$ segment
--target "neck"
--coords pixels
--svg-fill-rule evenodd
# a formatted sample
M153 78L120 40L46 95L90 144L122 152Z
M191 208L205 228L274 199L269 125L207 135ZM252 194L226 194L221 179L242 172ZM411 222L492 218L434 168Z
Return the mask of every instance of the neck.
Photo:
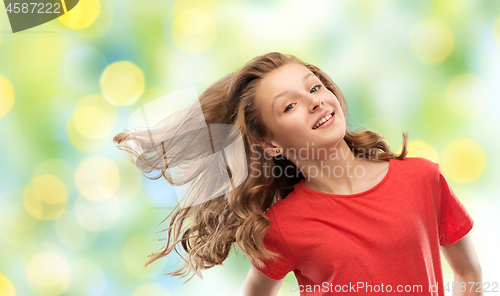
M354 155L343 138L336 146L326 150L322 149L317 150L318 158L315 154L311 158L296 160L291 160L301 171L305 177L304 183L308 187L317 191L344 194L349 194L356 191L360 184L366 180L369 173L373 167L374 162L366 159L360 159Z

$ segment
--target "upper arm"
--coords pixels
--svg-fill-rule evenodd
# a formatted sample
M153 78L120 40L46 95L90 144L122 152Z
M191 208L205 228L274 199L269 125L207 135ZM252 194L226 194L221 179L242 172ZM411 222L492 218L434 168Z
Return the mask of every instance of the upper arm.
M454 273L459 275L463 275L472 272L481 272L481 267L470 237L468 233L466 235L456 242L450 245L446 246L441 245L440 249Z
M272 296L276 295L282 284L285 278L278 280L274 280L269 278L263 274L257 269L252 265L245 281L243 291L243 296Z

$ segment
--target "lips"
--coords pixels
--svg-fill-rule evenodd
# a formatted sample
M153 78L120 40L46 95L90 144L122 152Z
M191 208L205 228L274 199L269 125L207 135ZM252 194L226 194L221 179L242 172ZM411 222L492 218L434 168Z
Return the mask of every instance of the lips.
M330 110L328 110L324 111L321 115L320 114L318 118L312 127L314 130L314 128L320 120L324 118L326 116L330 114L335 114L334 111ZM329 121L331 119L330 117Z

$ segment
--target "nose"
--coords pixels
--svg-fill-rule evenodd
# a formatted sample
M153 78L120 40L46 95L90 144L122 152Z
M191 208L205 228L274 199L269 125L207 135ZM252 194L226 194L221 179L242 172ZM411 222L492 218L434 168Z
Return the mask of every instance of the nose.
M311 111L316 111L317 109L322 107L324 103L322 99L318 98L314 98L316 99L312 100L312 105L313 107Z

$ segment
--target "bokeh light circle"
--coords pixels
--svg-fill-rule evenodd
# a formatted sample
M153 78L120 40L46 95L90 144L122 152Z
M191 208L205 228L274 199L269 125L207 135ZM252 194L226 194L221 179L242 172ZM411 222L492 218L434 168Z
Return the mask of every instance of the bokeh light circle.
M60 179L52 175L48 174L43 174L45 175L40 175L33 178L32 183L35 191L40 199L44 202L50 204L58 204L65 203L68 199L68 195L67 191L66 186Z
M66 131L69 142L77 149L80 151L87 153L98 151L106 146L106 141L103 139L94 140L86 138L78 132L75 126L74 119L73 121L71 117L67 122L66 127Z
M428 142L421 140L416 140L412 141L408 141L408 152L407 157L421 157L432 161L436 163L439 163L439 158L437 150L430 144ZM398 151L402 151L402 146L401 144Z
M443 152L441 167L444 174L452 180L458 183L470 183L476 181L484 172L486 165L486 158L484 149L477 143L471 139L464 138L462 139L458 139L451 142L446 146Z
M95 156L83 160L78 167L75 174L75 180L78 190L83 196L92 201L96 201L108 199L114 195L118 188L120 183L120 178L117 166L110 160L102 156Z
M39 294L44 295L59 295L65 291L69 285L71 279L69 263L67 261L62 255L56 252L43 252L34 256L29 262L26 268L26 275L29 283L33 290Z
M474 74L464 74L456 77L451 81L446 90L446 101L448 106L454 113L463 118L468 119L476 117L482 114L488 105L489 97L488 86L486 82L478 76Z
M27 210L27 212L37 219L42 220L52 220L60 217L67 207L68 198L68 193L65 183L55 176L48 174L36 176L33 178L31 184L24 189L24 204Z
M101 75L100 82L102 93L108 101L117 106L124 106L133 104L141 97L145 90L145 79L142 70L134 64L128 61L119 61L108 66Z
M75 7L65 14L59 17L58 18L61 23L67 27L71 29L78 30L90 27L96 20L100 14L101 10L100 0L86 0L84 1L79 1Z
M81 99L76 106L66 125L66 130L68 138L71 144L79 150L83 152L92 152L100 150L110 141L111 133L117 122L117 112L116 107L109 102L101 95L90 95Z
M114 226L119 219L120 218L121 210L120 204L117 198L115 197L100 201L91 201L80 196L75 202L74 207L77 220L84 228L93 232L98 232L107 230Z
M0 295L5 296L15 296L16 294L14 285L11 280L2 274L0 274Z
M182 50L188 53L194 54L203 52L210 48L214 42L216 37L216 32L215 17L201 9L191 8L193 9L186 9L175 16L172 28L172 37L176 45Z
M13 87L10 81L6 78L0 75L0 118L6 115L7 113L11 108L14 103L14 92Z
M83 204L77 203L75 206L76 216L80 224L81 225L87 229L94 232L98 232L102 230L100 226L100 220L97 214L93 211L91 207Z
M75 127L80 134L89 139L93 140L103 138L109 134L112 124L110 119L105 112L95 107L91 106L87 106L75 110L73 114L73 119L75 123Z
M438 20L428 19L430 20L425 20L415 25L410 34L409 38L411 51L419 61L425 64L436 64L444 61L452 52L454 45L454 39L452 31L444 24Z
M75 192L76 188L74 181L74 169L69 163L64 160L60 158L51 158L43 161L36 167L33 173L34 177L48 174L56 177L63 182L65 186L69 196Z
M46 214L44 211L44 205L37 194L31 187L26 187L24 193L24 204L29 214L30 214L35 218L39 220L43 220ZM59 214L62 214L62 210L61 213Z

